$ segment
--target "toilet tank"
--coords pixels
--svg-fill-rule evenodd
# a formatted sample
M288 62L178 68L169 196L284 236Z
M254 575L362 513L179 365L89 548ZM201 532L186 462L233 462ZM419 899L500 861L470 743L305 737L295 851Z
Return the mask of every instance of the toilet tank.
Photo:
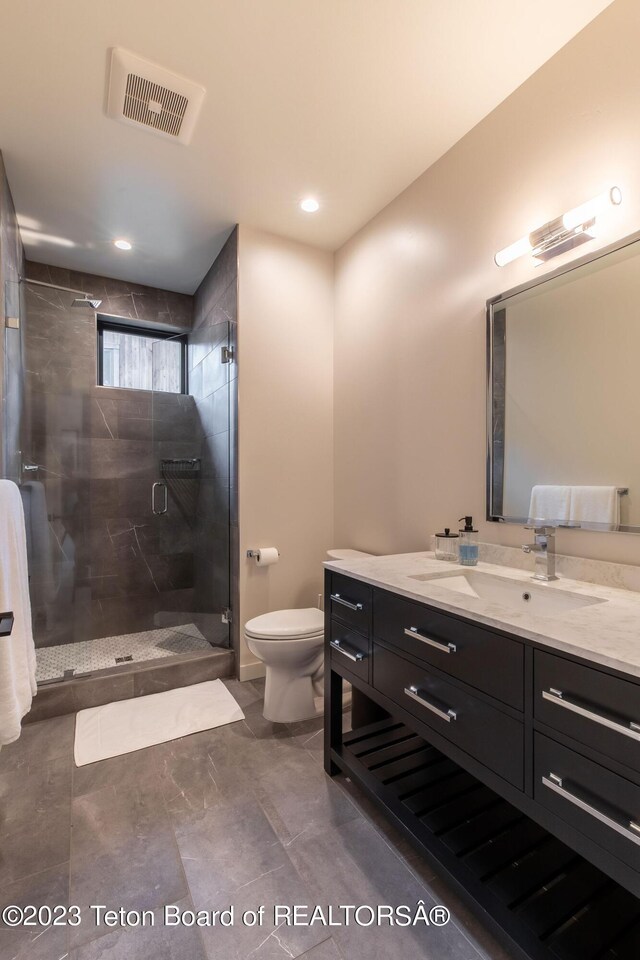
M331 549L327 551L327 558L334 560L345 560L363 558L374 556L372 554L352 549L342 549L338 548L336 549Z

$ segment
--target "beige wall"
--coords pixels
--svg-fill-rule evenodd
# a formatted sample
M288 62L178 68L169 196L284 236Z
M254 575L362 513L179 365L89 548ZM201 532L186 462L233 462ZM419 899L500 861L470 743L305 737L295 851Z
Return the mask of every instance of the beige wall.
M239 308L238 312L239 438L240 624L261 613L283 608L315 606L322 587L322 562L332 542L333 522L333 401L333 259L332 254L246 227L239 226ZM282 553L279 564L261 569L245 557L247 549L275 545ZM240 674L243 680L264 672L241 639Z
M335 396L335 527L337 540L351 546L382 553L426 548L429 534L469 512L478 519L483 539L512 544L523 542L522 528L483 523L485 511L485 299L559 265L563 258L536 269L526 258L500 270L492 260L495 251L616 182L624 189L624 201L590 250L640 228L640 59L636 50L640 29L640 4L635 0L618 0L337 252L336 259ZM640 536L559 531L558 550L572 554L640 564ZM486 69L499 69L499 51L492 51ZM633 423L629 424L630 438L636 441Z

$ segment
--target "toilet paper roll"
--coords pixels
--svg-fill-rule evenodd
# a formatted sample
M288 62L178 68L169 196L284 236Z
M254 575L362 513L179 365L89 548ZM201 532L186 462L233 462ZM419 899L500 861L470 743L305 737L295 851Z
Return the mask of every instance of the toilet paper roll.
M256 561L259 566L268 566L277 563L279 559L279 553L277 548L273 547L267 547L265 548L260 548L256 554Z

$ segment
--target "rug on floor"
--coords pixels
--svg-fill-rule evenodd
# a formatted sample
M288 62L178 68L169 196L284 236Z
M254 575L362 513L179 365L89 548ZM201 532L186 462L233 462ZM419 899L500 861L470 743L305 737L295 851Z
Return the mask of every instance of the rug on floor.
M221 680L217 679L149 695L112 703L79 711L76 718L74 753L76 766L81 766L142 749L157 744L177 739L198 732L244 719L243 711Z

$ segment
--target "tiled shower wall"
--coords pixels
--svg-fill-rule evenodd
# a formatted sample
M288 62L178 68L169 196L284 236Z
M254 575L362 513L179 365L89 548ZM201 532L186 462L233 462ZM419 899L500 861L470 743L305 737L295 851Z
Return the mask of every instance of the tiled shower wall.
M69 307L74 294L26 284L25 353L26 401L22 444L25 458L40 468L23 487L32 548L31 585L37 646L49 645L137 631L194 620L194 554L197 481L187 479L170 485L170 508L166 516L154 517L150 508L151 484L160 478L160 458L199 457L201 436L193 397L96 386L96 329L93 311ZM185 330L191 328L192 302L190 297L27 262L28 277L82 289L104 299L99 312Z
M147 323L166 327L178 333L190 331L193 320L193 297L182 294L118 280L47 265L27 260L26 275L31 279L81 290L103 299L98 313L135 321L143 325Z
M189 336L189 375L190 391L195 400L202 437L202 477L196 509L197 531L195 554L196 575L195 582L196 604L203 606L212 590L215 610L227 605L238 612L237 497L237 362L221 364L220 349L227 341L236 357L238 305L237 232L235 227L195 294L193 331ZM231 629L233 644L237 650L237 615Z
M18 317L20 313L20 298L19 277L24 271L24 256L15 211L2 157L0 152L0 409L11 413L10 417L0 416L0 477L16 478L13 473L15 465L6 455L7 450L16 447L17 437L11 435L12 425L15 430L20 421L20 409L22 394L21 330L4 328L6 317ZM9 376L5 377L5 364Z

